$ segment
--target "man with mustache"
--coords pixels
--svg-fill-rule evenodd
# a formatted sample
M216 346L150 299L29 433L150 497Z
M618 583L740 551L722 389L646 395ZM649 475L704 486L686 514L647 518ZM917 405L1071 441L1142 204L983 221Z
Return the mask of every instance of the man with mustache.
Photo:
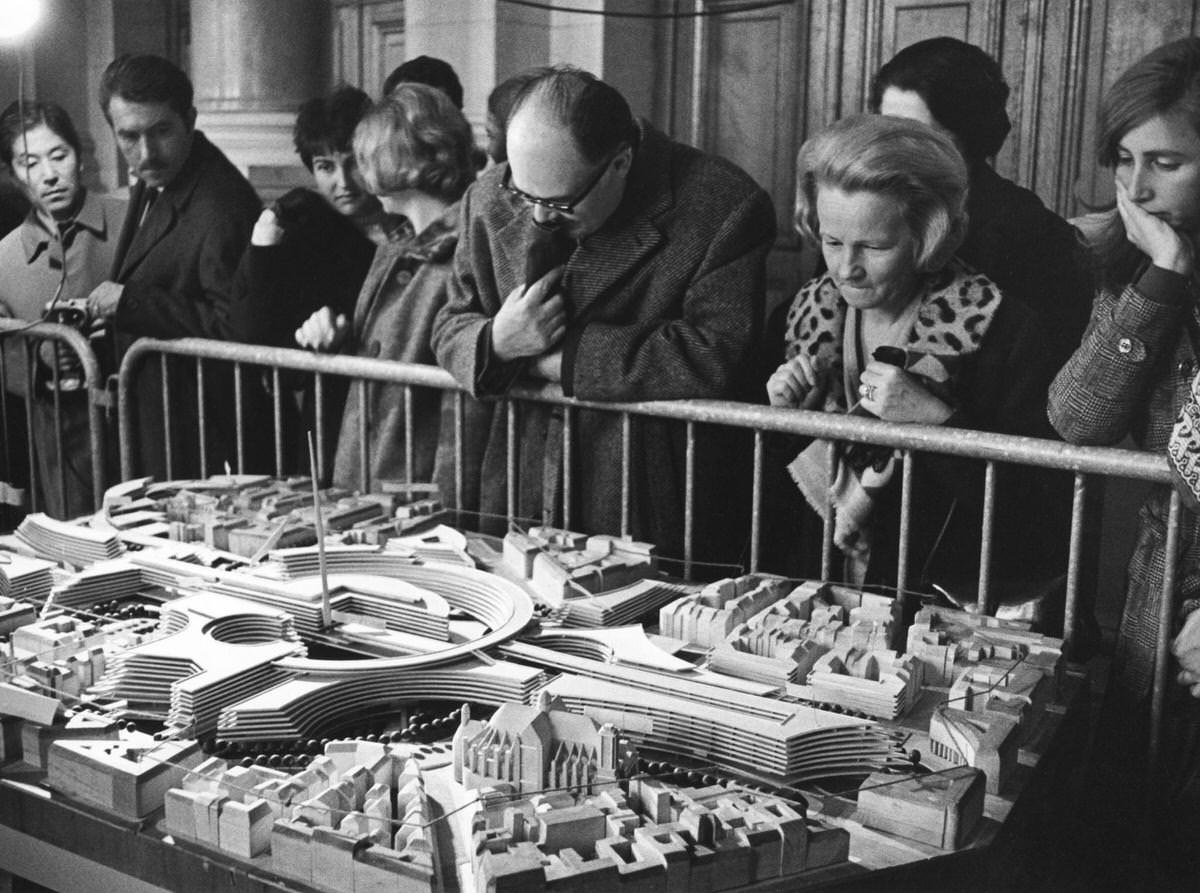
M634 116L618 90L582 70L563 67L537 70L518 94L507 123L507 161L484 172L463 198L463 228L448 299L435 324L433 342L438 361L475 395L501 395L521 376L559 383L567 396L603 402L693 398L749 399L765 297L765 258L775 236L775 215L768 195L732 163L678 143ZM539 403L521 406L515 515L594 533L620 533L622 524L622 423L618 414L579 411L572 427L572 468L564 468L561 444L568 434L561 411ZM661 557L683 558L686 444L682 425L642 419L632 432L630 533L658 545ZM748 528L744 507L750 490L745 437L708 431L695 446L694 557L710 561L737 560ZM484 512L504 517L507 508L506 413L496 412L482 471ZM568 481L570 516L561 513Z
M245 340L230 314L233 276L250 237L261 204L252 187L228 159L196 128L192 83L177 66L155 55L124 55L107 67L100 85L100 104L135 182L110 279L97 286L88 297L88 311L95 320L111 320L117 332L118 352L139 335L161 338L202 337L223 340ZM194 363L181 363L171 370L172 424L165 433L159 374L148 370L139 377L138 406L141 472L159 477L203 475L228 464L237 467L238 450L234 416L227 411L233 391L231 374L215 369L206 382L205 467L201 468ZM253 469L265 460L266 444L247 443L247 466Z

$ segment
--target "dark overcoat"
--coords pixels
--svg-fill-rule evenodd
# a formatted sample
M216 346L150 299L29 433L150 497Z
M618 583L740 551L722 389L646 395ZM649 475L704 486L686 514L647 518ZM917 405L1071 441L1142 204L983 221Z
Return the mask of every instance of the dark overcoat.
M621 203L610 218L575 248L566 265L562 286L568 314L568 331L561 345L564 394L599 402L705 398L744 399L754 386L753 356L761 335L765 287L765 258L776 233L771 199L750 177L729 162L672 141L645 124ZM464 226L447 303L435 322L433 345L439 362L476 395L502 394L522 373L524 362L498 364L490 351L490 321L507 295L521 283L533 228L530 208L501 188L502 165L485 173L464 198ZM562 413L542 405L525 405L519 410L517 515L530 520L547 519L589 532L621 531L622 421L618 414L580 410L571 422L570 516L563 519ZM631 453L631 533L657 544L668 558L683 554L685 434L681 424L647 420L634 423ZM719 559L738 555L747 527L730 487L744 482L744 439L702 436L697 446L696 557ZM502 517L507 507L505 412L496 414L483 463L483 509Z
M114 318L119 352L141 335L159 338L195 337L240 341L246 339L234 324L231 303L234 274L248 243L261 204L253 189L233 164L197 130L189 156L179 174L164 188L139 225L147 199L145 183L135 183L114 264L113 279L125 287ZM170 381L172 477L220 471L225 463L238 468L238 451L233 406L233 377L227 363L206 368L203 432L201 427L194 361L171 363ZM156 363L139 377L137 390L140 467L143 473L166 477L163 401ZM261 425L262 409L244 407L243 442L247 471L271 471L269 429ZM199 438L205 438L207 467L200 469Z

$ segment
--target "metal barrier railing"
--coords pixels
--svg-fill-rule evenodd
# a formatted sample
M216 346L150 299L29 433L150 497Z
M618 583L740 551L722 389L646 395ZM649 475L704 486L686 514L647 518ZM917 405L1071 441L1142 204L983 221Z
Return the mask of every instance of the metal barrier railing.
M1103 475L1167 485L1171 481L1165 457L1112 448L1084 447L1034 438L911 424L892 424L868 418L709 400L651 401L632 403L595 403L563 397L560 388L517 386L503 399L508 425L508 520L515 519L515 405L525 401L560 404L564 412L564 450L571 450L569 434L574 414L585 409L619 414L622 419L621 534L630 534L631 426L634 417L676 420L686 424L686 476L684 515L684 573L689 576L696 557L691 553L694 527L694 459L697 425L718 425L752 431L754 439L750 526L750 571L758 570L761 545L764 435L778 433L894 448L902 453L900 551L897 591L906 591L910 576L905 551L913 500L911 470L913 453L934 453L984 461L984 513L977 608L989 609L989 586L997 464L1004 463L1073 472L1074 482L1066 575L1065 636L1070 641L1076 629L1084 531L1083 518L1090 477ZM203 362L233 363L238 440L238 470L244 472L242 379L247 368L269 368L274 382L275 453L277 472L282 465L280 371L312 373L317 396L317 428L323 428L322 383L329 375L356 379L360 388L370 381L403 386L410 433L412 388L421 387L456 391L455 478L461 492L463 445L463 392L450 374L439 368L356 357L320 355L303 351L190 339L167 341L144 339L132 344L121 366L118 385L122 476L132 477L133 384L139 368L150 355L195 358L198 382L198 411L203 429ZM1179 549L1180 497L1172 492L1152 702L1151 770L1159 752L1165 696L1175 559ZM832 520L825 520L821 566L826 579L831 578ZM563 516L570 518L570 481L563 488ZM368 462L361 461L363 490L369 488ZM360 446L365 449L366 416L360 418ZM324 474L325 456L318 456L318 466ZM408 473L412 473L410 440Z
M112 402L105 388L105 380L89 339L76 328L57 323L0 318L0 458L4 471L11 470L22 452L28 468L28 508L33 511L47 511L60 517L98 508L108 483L106 479L108 444L104 411ZM22 400L25 429L24 444L16 448L10 435L10 400ZM76 481L67 473L72 460L90 469L90 483ZM53 345L53 362L47 362L39 356L43 344ZM79 443L79 432L74 426L81 421L87 425L87 444ZM78 456L81 449L87 449L88 457ZM76 492L84 486L91 492Z

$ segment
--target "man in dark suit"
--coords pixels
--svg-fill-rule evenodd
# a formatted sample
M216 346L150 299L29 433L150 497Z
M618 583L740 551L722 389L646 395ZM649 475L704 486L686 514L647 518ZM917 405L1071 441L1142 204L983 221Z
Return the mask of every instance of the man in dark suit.
M485 172L463 199L463 227L449 297L435 324L434 347L440 363L476 395L502 394L521 376L561 383L564 394L595 402L693 398L746 399L762 386L752 378L765 296L765 257L776 234L770 198L743 172L728 162L673 141L633 115L620 92L589 74L569 67L541 70L519 94L508 123L508 161ZM533 404L521 408L516 515L593 532L621 532L622 424L620 416L603 412L578 412L573 429L570 470L562 467L562 412ZM663 556L683 557L685 437L679 424L648 420L632 426L630 533L657 544ZM736 559L746 534L744 507L749 488L740 438L702 438L696 457L696 559ZM506 514L505 413L497 413L483 466L484 511ZM561 514L567 480L571 516Z
M153 55L124 56L112 61L103 76L99 101L132 175L136 177L111 279L97 286L87 300L93 318L113 321L121 351L135 337L198 337L242 341L230 314L232 278L248 241L261 204L251 186L229 160L196 129L192 84L183 72L167 60ZM239 449L232 406L232 376L216 367L206 381L202 426L193 362L173 364L170 381L172 414L169 437L165 433L158 371L145 370L139 378L138 411L141 470L157 477L202 475L238 463ZM247 470L262 471L263 449L247 433L241 448L248 450Z

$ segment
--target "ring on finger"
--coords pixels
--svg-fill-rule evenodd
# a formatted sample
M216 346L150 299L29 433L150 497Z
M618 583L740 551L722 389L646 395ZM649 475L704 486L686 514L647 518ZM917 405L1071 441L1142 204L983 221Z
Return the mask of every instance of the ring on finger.
M860 385L860 393L863 399L873 401L875 398L876 389L874 385L864 383Z

